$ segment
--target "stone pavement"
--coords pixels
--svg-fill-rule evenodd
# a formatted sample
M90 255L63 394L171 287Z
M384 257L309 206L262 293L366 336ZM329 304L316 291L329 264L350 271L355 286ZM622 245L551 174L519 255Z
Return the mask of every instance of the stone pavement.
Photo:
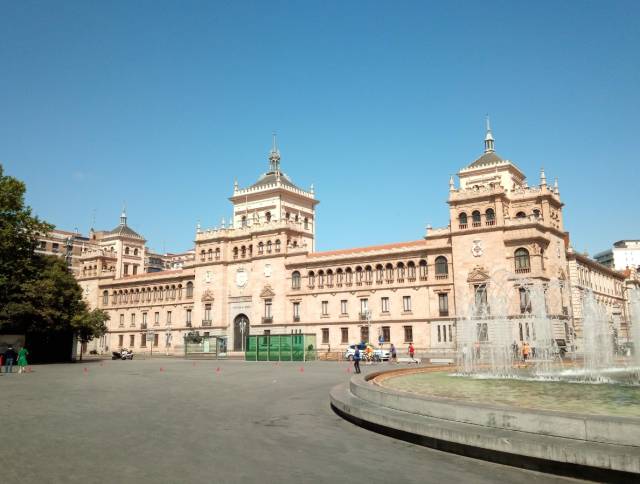
M4 444L0 457L0 475L4 482L39 483L147 482L162 483L253 483L307 483L382 482L388 483L433 482L497 483L502 482L579 482L572 480L466 458L421 447L364 430L338 417L329 407L329 391L334 385L349 380L348 363L324 362L302 363L281 363L230 361L192 361L161 358L135 361L93 361L84 363L34 366L32 373L4 375L0 378L0 436ZM364 372L381 369L384 365L362 366Z

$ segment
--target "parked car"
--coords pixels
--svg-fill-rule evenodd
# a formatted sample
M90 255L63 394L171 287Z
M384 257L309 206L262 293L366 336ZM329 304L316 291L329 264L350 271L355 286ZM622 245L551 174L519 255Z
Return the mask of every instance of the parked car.
M364 361L365 355L367 345L362 344L358 345L353 344L349 346L345 352L344 357L352 362L355 351L356 346L360 348L361 357ZM377 349L372 347L373 349L373 357L374 361L386 361L390 359L390 351L385 349Z

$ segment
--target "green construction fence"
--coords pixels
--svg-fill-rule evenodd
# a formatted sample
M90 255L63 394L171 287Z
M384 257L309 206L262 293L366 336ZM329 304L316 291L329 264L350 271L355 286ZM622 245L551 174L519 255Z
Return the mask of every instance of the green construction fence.
M309 361L317 359L316 334L285 334L283 335L251 335L247 337L246 345L245 358L248 361Z

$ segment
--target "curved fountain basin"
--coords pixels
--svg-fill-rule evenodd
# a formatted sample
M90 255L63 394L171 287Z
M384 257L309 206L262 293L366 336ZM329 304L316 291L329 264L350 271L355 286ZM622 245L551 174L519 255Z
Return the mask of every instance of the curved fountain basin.
M499 379L476 375L467 377L454 375L450 372L424 372L396 375L380 375L374 381L386 388L413 394L441 398L453 399L459 402L508 406L517 408L607 416L640 417L640 385L614 385L610 384L592 385L570 382L582 378L581 369L570 369L553 374L553 378L560 381L529 379ZM625 381L626 376L633 382L634 371L611 370L603 373L602 377Z

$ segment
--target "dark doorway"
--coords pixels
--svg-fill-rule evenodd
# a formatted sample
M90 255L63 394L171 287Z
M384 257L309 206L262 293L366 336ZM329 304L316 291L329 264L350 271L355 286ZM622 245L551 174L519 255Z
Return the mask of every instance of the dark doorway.
M249 318L244 314L239 314L234 320L234 351L244 351L246 348L246 339L249 334L250 325Z

